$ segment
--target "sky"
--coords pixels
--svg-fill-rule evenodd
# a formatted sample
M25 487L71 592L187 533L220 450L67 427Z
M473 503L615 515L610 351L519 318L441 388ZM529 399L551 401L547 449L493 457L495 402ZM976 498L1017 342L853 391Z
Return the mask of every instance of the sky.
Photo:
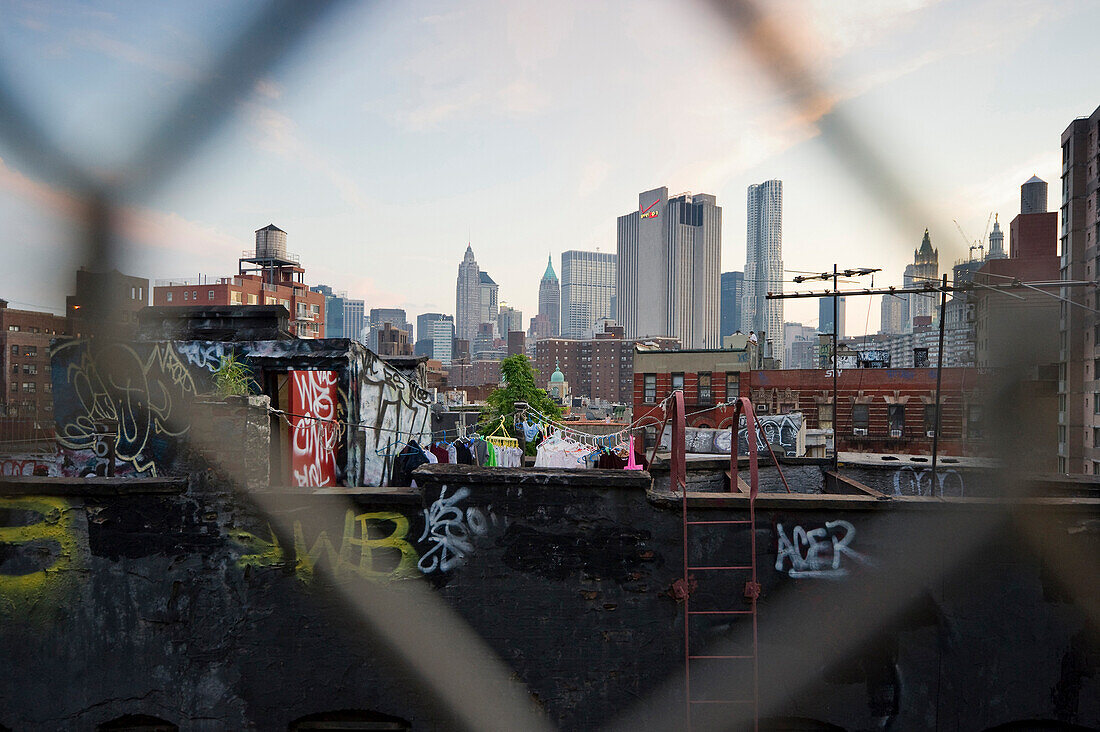
M375 307L405 307L411 321L419 312L454 312L456 270L469 241L480 265L500 286L499 297L531 319L548 253L560 273L560 252L571 249L615 250L615 217L634 210L640 192L654 187L714 194L723 210L722 269L744 269L746 186L775 177L784 183L783 256L788 271L879 266L874 285L899 284L927 226L943 270L967 255L996 212L1004 229L1019 209L1019 186L1034 173L1050 183L1052 207L1058 204L1061 132L1100 105L1100 77L1090 72L1100 5L1092 0L769 0L756 36L731 27L712 4L677 0L536 3L523 0L470 0L466 2L339 3L243 97L224 100L226 115L162 180L128 193L119 213L120 270L152 279L233 275L239 255L253 246L253 231L272 222L286 231L311 284L328 284ZM213 61L263 8L262 2L216 3L31 2L0 0L0 82L62 155L106 182L123 179L132 154L185 93L212 73ZM0 296L20 307L61 308L72 286L75 261L70 246L82 233L71 184L25 153L0 116L0 249L9 265L0 270ZM879 319L878 297L848 300L846 332L876 332ZM775 39L814 87L785 85L761 40ZM786 301L786 320L817 324L816 300Z

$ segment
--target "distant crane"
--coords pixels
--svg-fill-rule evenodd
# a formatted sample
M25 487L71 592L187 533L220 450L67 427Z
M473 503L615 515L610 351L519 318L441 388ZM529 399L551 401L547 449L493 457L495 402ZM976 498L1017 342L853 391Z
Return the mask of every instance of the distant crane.
M957 220L958 219L952 219L956 226L965 243L969 248L969 258L973 260L974 249L978 249L981 253L981 258L984 258L984 245L982 242L978 242L971 244L971 239L966 234Z

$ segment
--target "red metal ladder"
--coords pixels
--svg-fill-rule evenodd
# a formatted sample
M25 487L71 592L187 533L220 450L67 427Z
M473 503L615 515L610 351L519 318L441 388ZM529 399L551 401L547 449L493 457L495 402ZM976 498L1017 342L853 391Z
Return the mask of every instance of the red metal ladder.
M674 593L684 604L685 689L687 729L692 726L692 706L697 705L751 705L754 731L758 728L759 710L759 692L757 618L757 603L760 593L756 566L755 503L759 482L757 447L757 426L751 403L746 397L736 399L731 441L730 462L731 491L735 491L739 483L737 451L740 414L744 412L746 420L750 473L749 516L748 520L688 520L688 508L686 478L684 406L682 392L677 392L673 401L671 467L672 491L680 490L682 497L683 545L683 577L674 584ZM748 526L750 533L750 564L691 564L689 556L688 530L693 526ZM752 624L752 654L693 654L691 646L691 618L700 616L750 616ZM713 660L738 662L752 661L752 696L747 698L725 699L693 699L691 685L691 665L696 660ZM750 572L750 579L745 583L744 596L749 602L749 609L691 610L691 595L698 585L692 572L716 573L733 571Z

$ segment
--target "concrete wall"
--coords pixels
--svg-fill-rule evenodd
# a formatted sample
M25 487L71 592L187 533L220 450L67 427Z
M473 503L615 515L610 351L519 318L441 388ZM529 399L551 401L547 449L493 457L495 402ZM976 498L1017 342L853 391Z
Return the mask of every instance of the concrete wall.
M0 724L18 730L88 729L126 714L149 714L189 729L283 729L302 716L340 709L368 710L406 720L416 729L447 729L457 725L349 602L377 590L424 587L467 623L532 693L532 707L562 729L595 729L618 719L626 728L683 728L684 610L673 585L682 573L681 503L671 495L647 492L648 475L616 471L547 471L434 466L416 472L420 490L314 495L283 489L238 494L218 472L195 468L188 479L0 479L0 638L9 671L0 676ZM1017 505L1035 535L1021 529L993 501L783 495L758 500L755 531L740 525L693 525L687 542L692 563L735 564L745 562L755 532L762 595L759 614L761 699L764 718L807 719L851 729L983 730L1007 722L1038 719L1100 725L1099 647L1087 613L1099 606L1091 571L1100 546L1095 500L1034 500ZM703 615L691 618L691 652L722 655L744 651L753 627L746 616ZM743 610L745 573L695 571L690 609ZM702 698L742 697L752 689L743 661L695 661L693 691ZM689 520L746 519L744 497L693 496ZM481 658L458 658L457 688L478 676ZM737 708L708 706L729 724ZM707 663L724 687L709 689ZM446 639L432 652L451 660Z

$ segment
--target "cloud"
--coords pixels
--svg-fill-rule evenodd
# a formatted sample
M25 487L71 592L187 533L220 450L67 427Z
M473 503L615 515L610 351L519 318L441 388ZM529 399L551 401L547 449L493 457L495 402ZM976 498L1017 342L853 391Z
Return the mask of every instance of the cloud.
M187 64L145 51L131 44L107 36L97 31L81 30L70 33L69 41L72 46L102 54L109 58L159 73L178 80L195 81L200 77L198 71Z

